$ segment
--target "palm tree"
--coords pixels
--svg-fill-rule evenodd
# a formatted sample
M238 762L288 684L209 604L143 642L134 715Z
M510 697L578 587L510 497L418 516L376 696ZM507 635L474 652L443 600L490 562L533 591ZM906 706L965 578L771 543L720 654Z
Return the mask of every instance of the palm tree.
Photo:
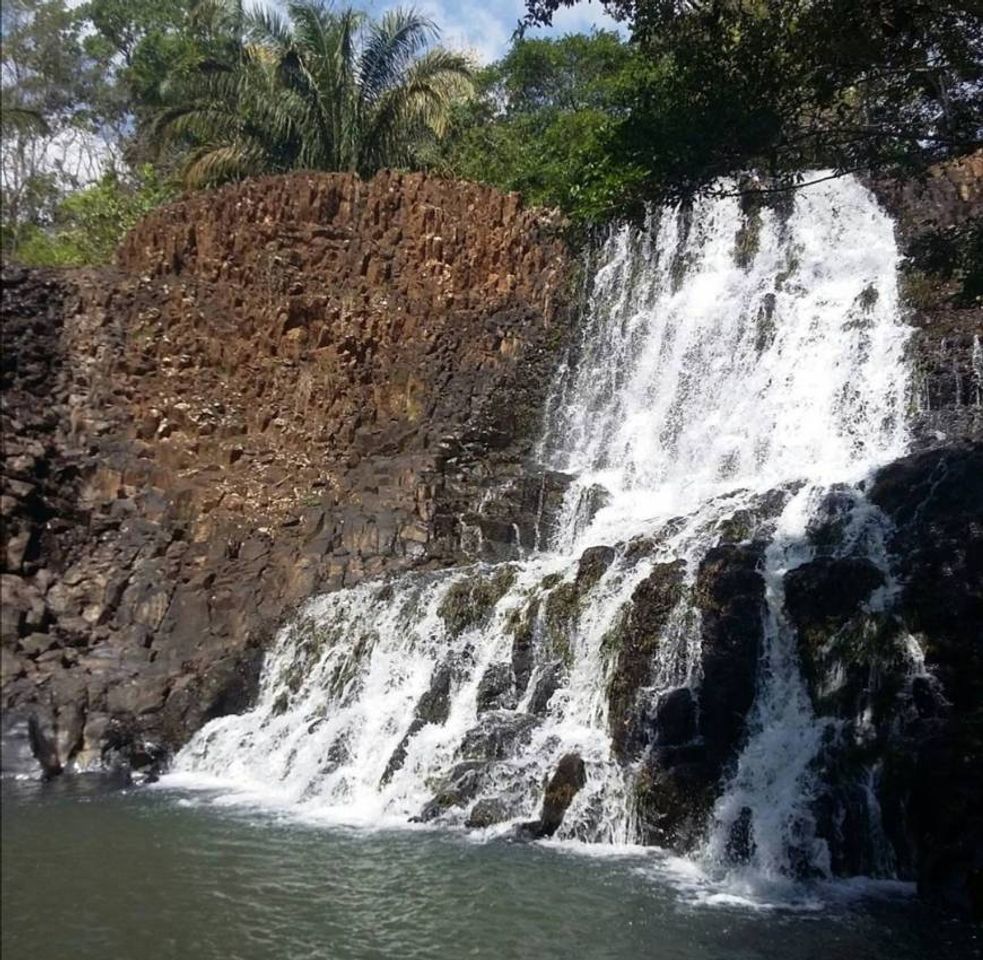
M352 171L366 176L385 166L411 166L421 147L444 133L454 103L471 93L472 66L465 57L433 45L439 34L433 22L411 10L395 9L376 21L351 8L336 10L317 0L291 0L285 18L276 12L258 11L228 18L242 24L242 36L232 57L204 57L188 81L176 86L173 105L160 113L154 127L162 143L190 145L182 172L188 187L210 185L255 174L302 169Z

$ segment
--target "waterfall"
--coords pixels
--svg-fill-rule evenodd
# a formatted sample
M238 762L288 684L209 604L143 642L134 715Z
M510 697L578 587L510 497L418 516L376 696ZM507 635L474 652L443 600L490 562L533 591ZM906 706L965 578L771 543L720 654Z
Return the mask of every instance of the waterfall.
M814 185L784 204L743 210L736 197L713 197L652 213L644 227L619 226L587 256L590 282L577 342L556 377L537 454L542 465L573 476L551 544L520 561L433 573L412 573L314 598L279 633L265 661L257 705L245 714L215 719L177 757L176 770L187 777L207 777L320 816L361 823L420 821L505 831L538 816L546 781L565 755L581 757L586 777L559 826L557 837L618 844L639 840L638 781L645 751L618 744L620 717L611 712L628 656L619 653L638 589L665 575L668 602L633 702L644 718L674 690L698 690L703 672L701 615L693 596L701 563L720 542L762 542L763 622L754 703L699 840L689 846L710 867L753 869L768 875L830 871L810 810L815 757L826 724L814 717L783 608L783 576L814 555L805 530L829 490L853 490L877 466L905 452L908 385L896 275L898 256L891 222L859 182L848 178ZM863 512L851 544L876 540L877 518ZM738 857L734 836L743 830L755 839Z

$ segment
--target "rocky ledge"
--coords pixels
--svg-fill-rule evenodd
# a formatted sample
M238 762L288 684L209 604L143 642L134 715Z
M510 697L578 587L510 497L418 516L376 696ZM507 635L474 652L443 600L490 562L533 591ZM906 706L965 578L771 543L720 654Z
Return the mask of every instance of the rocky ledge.
M289 607L311 595L394 569L448 565L467 557L466 518L485 489L520 473L568 318L568 257L553 223L489 188L384 172L368 182L343 174L264 178L189 199L155 213L126 238L115 269L70 271L5 270L3 277L2 686L8 765L24 758L27 738L47 774L110 763L152 771L209 718L242 708L253 695L261 653Z

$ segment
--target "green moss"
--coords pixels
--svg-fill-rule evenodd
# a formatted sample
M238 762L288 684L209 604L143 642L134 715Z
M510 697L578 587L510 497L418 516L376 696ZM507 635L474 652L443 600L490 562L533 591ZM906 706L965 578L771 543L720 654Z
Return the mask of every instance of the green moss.
M853 714L865 704L871 708L875 723L894 715L897 698L904 686L908 670L907 657L901 641L899 623L890 615L865 613L832 630L816 627L802 631L798 640L803 670L816 711L821 715L843 716ZM824 690L823 679L835 672L840 672L843 681L833 690Z
M543 611L543 618L545 639L549 653L565 665L570 666L573 658L570 642L574 627L581 611L581 597L575 582L564 582L554 588L545 600Z
M626 642L629 620L629 608L626 604L602 638L601 643L601 653L608 657L617 656L624 647Z
M540 584L541 589L545 591L550 590L563 580L563 574L559 573L553 573L544 577Z
M496 571L492 576L486 577L479 576L454 583L445 595L438 608L438 613L453 636L457 636L485 620L498 602L509 590L515 582L516 574L514 568L507 566Z
M905 303L914 308L924 310L929 309L937 305L945 299L945 291L937 278L931 276L923 271L915 269L904 270L901 276L901 296Z

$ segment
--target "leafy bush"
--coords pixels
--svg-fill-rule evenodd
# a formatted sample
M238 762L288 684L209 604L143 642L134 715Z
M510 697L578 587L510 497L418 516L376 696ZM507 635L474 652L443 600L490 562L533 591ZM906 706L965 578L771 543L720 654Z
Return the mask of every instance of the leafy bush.
M140 168L137 177L131 180L124 180L115 172L108 173L96 184L66 196L56 207L51 227L33 225L23 233L12 253L14 259L28 266L82 266L108 263L126 232L149 212L174 197L175 189L161 180L153 168L148 165Z

